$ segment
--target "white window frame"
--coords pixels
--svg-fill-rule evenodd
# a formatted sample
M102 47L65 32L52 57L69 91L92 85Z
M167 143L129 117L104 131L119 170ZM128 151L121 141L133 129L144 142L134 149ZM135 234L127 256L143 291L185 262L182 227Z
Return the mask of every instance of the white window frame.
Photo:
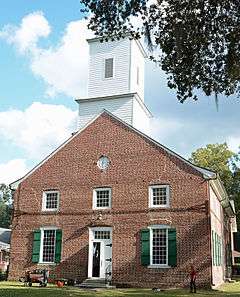
M49 262L43 261L43 247L44 231L47 230L54 230L55 232L55 238L54 255L54 260L55 258L56 241L56 232L58 228L54 226L47 226L49 227L44 227L40 228L41 234L40 249L39 260L39 264L55 264L55 261L51 262Z
M148 227L149 231L150 229L150 266L149 264L148 268L170 268L170 266L168 264L168 229L171 227L168 225L153 225ZM166 229L166 264L153 264L153 229Z
M152 185L150 186L149 187L149 208L169 208L170 206L170 186L168 185ZM155 188L166 188L166 204L154 205L153 202L153 189L157 189Z
M46 211L46 212L50 211L50 212L54 211L58 211L59 209L60 194L59 191L55 190L48 190L43 192L42 201L42 211ZM46 208L46 202L47 194L51 194L53 193L57 193L57 197L58 199L57 204L57 208Z
M111 209L112 201L112 189L109 187L105 187L101 188L95 188L93 191L93 209ZM109 192L109 206L107 207L97 207L97 192L100 191L105 191L108 190Z
M104 57L103 60L103 72L102 74L103 80L110 80L115 78L115 57L113 56L106 56L108 57ZM105 70L106 60L108 59L113 59L113 76L111 77L106 78L105 75Z

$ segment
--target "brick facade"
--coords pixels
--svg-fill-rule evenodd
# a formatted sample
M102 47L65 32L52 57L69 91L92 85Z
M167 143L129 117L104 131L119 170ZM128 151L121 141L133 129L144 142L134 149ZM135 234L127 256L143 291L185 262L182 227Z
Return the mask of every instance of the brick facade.
M69 278L76 278L80 280L87 278L89 233L87 227L96 226L111 226L113 230L112 252L113 264L113 283L132 286L152 287L161 285L168 286L182 286L188 284L187 274L192 263L196 266L198 272L198 284L204 286L211 286L211 265L209 204L208 183L197 170L140 135L112 117L108 113L104 113L20 183L15 193L14 202L14 214L11 245L10 278L17 279L27 269L33 269L40 266L31 262L33 235L33 230L45 226L55 226L63 230L63 237L62 260L58 265L49 267L59 276ZM177 266L173 268L148 268L141 265L140 260L140 230L154 224L167 224L176 228L177 232ZM155 184L169 184L171 194L169 209L149 209L148 204L148 187ZM93 188L102 187L112 187L112 208L108 210L92 210L92 202ZM56 189L60 191L60 210L56 213L45 213L41 211L43 190ZM96 163L101 155L107 155L111 161L109 169L104 172L99 170Z

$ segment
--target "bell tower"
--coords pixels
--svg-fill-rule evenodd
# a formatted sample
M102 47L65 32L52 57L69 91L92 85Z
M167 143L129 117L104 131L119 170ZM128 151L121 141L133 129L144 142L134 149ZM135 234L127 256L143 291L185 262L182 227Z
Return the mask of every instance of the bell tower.
M88 97L106 96L130 93L136 92L142 101L144 101L144 66L146 54L140 42L133 39L131 41L129 38L121 39L118 41L100 43L98 38L88 40L90 48L89 69Z
M109 111L124 121L138 129L146 132L148 131L149 119L151 115L144 103L144 67L146 54L140 42L136 40L126 37L121 39L107 42L101 42L99 37L87 40L89 45L89 63L88 86L88 98L79 98L76 100L79 105L79 128L81 128L104 109Z

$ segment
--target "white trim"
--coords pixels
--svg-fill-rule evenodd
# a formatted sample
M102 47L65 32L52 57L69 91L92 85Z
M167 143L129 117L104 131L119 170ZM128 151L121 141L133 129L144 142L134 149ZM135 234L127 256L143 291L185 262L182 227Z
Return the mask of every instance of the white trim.
M112 201L112 189L109 187L103 187L101 188L97 188L93 189L93 197L92 206L94 207L91 207L95 210L111 209ZM109 206L107 207L97 207L97 191L109 191Z
M145 59L146 58L148 57L147 53L144 48L142 44L139 40L133 38L129 35L127 33L125 37L123 37L123 40L127 38L131 41L129 42L135 41L137 44L141 52ZM88 44L89 43L96 42L100 42L100 40L103 40L105 42L103 38L101 37L92 37L94 38L87 39ZM119 40L115 39L112 41L107 41L110 42L114 42Z
M169 208L170 206L170 186L168 185L150 185L148 189L149 189L149 208ZM157 189L155 188L166 188L166 204L154 205L153 202L153 189Z
M114 95L106 96L94 97L90 97L78 98L74 100L79 104L82 102L91 102L100 101L104 99L105 100L121 99L127 97L125 98L129 98L136 99L138 103L139 103L146 115L150 118L154 117L153 116L152 114L144 103L142 99L140 97L137 92L132 92L134 93L125 93ZM105 111L111 115L112 115L111 113L106 110Z
M51 262L46 262L42 260L43 256L43 243L44 231L47 230L54 230L55 232L55 236L54 253L54 260L55 258L56 241L56 232L58 229L58 228L54 226L55 227L51 226L45 226L47 227L42 227L40 228L41 234L40 245L40 249L39 260L38 264L55 264L55 261Z
M112 227L89 227L89 241L88 260L88 278L98 279L101 278L105 278L105 264L100 267L100 276L98 277L92 277L92 268L93 250L93 243L96 242L100 242L100 261L105 262L105 255L104 251L105 245L103 244L107 241L110 241L112 244ZM110 239L94 239L94 231L110 231Z
M150 231L150 265L148 265L148 268L170 268L170 266L168 264L168 229L171 227L168 225L150 225L152 226L148 226L148 228ZM152 243L153 239L152 230L155 229L165 229L166 231L166 264L153 264L152 261L153 254L152 251Z
M150 137L142 132L138 130L129 124L120 119L116 116L115 116L107 110L103 109L103 111L101 112L90 121L81 129L67 140L55 150L50 154L42 161L31 170L24 176L9 185L12 190L16 190L19 184L28 177L46 162L60 150L72 140L76 137L95 121L102 115L105 113L125 126L136 133L149 141L165 151L171 155L177 158L198 172L201 173L203 178L208 179L212 179L217 178L217 176L215 172L199 167L193 164L176 153L154 140Z
M58 211L59 209L60 197L60 195L59 191L55 190L45 190L47 191L43 191L42 198L42 211L51 212ZM57 208L46 208L46 200L47 194L51 194L53 193L57 193Z

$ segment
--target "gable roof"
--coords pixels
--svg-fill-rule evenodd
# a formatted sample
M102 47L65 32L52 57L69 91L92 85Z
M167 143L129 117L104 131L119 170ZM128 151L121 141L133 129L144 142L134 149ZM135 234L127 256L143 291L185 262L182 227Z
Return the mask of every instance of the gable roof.
M13 190L17 189L18 185L40 167L54 155L72 140L85 130L86 128L94 122L101 116L104 114L106 114L115 120L119 122L135 133L139 135L150 142L159 147L165 151L169 154L177 158L186 164L191 167L203 176L203 178L208 179L216 179L218 175L214 172L205 168L200 167L195 165L181 156L171 150L153 139L147 135L140 131L135 128L129 124L120 119L107 110L103 109L101 113L100 113L96 116L87 124L81 129L75 133L69 138L61 145L51 153L31 170L24 176L10 184L10 188Z

